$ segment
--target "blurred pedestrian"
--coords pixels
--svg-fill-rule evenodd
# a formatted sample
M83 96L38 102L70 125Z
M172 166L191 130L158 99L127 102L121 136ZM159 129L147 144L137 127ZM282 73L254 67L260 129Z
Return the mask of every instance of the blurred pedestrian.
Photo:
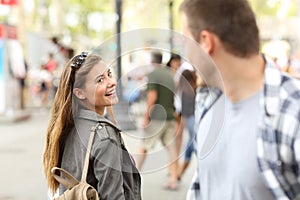
M48 89L49 93L48 98L52 100L53 100L57 89L57 82L59 81L58 78L60 76L61 72L57 73L58 71L58 63L54 56L54 55L51 51L48 55L48 60L45 65L46 68L51 75L52 76L52 80L51 84L50 84Z
M52 87L52 79L53 77L51 73L47 70L45 65L43 64L41 64L38 79L39 86L38 87L38 91L40 95L41 101L41 106L45 108L46 107L48 106L49 100L49 94Z
M180 84L179 83L179 80L181 76L183 71L187 70L191 71L195 71L194 67L188 62L186 60L184 63L183 61L177 70L174 76L174 80L176 85Z
M20 77L18 77L18 78L20 85L20 108L22 111L25 107L25 93L27 86L26 82L28 71L28 65L26 61L24 59L24 63L25 71L24 76Z
M57 62L54 57L54 54L53 53L49 53L48 55L49 57L47 62L46 63L46 69L52 74L53 74L57 67Z
M189 135L188 140L186 143L184 151L184 160L182 165L179 165L178 174L178 179L180 180L188 166L189 166L192 154L194 151L194 141L193 143L195 136L194 125L195 119L194 115L195 103L195 94L197 86L197 77L195 71L185 70L184 70L180 78L179 83L179 89L182 91L181 96L181 105L182 103L181 109L182 107L181 115L183 119L184 128L186 127L188 131Z
M300 118L300 83L295 79L282 73L269 58L260 54L260 44L259 33L254 14L247 0L184 0L180 7L183 14L183 34L199 43L201 50L209 56L215 64L216 69L209 68L209 73L202 71L208 87L200 89L196 97L196 103L195 122L197 130L197 145L198 167L191 189L188 193L187 198L204 200L213 199L247 200L254 199L300 199L300 136L299 132ZM195 67L201 71L198 58L204 56L195 49L188 51L188 56ZM222 83L214 81L215 74L220 74ZM208 142L212 144L211 148L203 152L207 148ZM209 141L210 137L218 135L213 141ZM190 49L194 47L188 43Z
M127 80L126 86L123 90L123 97L125 101L129 103L129 105L131 105L139 99L140 93L137 81L132 77L128 75Z
M290 75L295 77L297 75L296 71L292 65L291 58L292 57L289 57L286 64L282 69L282 71L288 73Z
M169 69L162 65L162 54L159 52L154 52L152 55L152 59L151 61L155 68L148 76L147 91L147 106L143 121L144 135L142 142L142 146L140 147L138 160L137 161L137 165L139 170L141 169L145 159L148 151L154 148L158 141L161 140L162 144L167 148L169 154L170 164L170 173L171 173L169 181L164 185L165 189L176 190L178 186L177 183L177 166L176 147L174 143L175 133L175 128L176 122L174 116L174 106L173 108L175 86L172 75Z
M116 81L112 73L112 70L105 65L100 56L94 54L88 55L84 52L76 56L67 63L62 74L58 90L54 100L52 112L47 132L46 147L44 154L44 169L49 187L54 194L58 188L61 195L66 189L55 180L51 174L51 168L57 166L66 170L77 179L80 180L83 168L87 144L91 128L100 123L100 125L97 129L92 147L89 168L87 176L87 182L95 188L99 194L99 199L141 199L140 186L140 176L131 159L125 147L118 127L108 120L103 117L105 108L117 103L118 99L116 95Z
M176 72L180 66L181 64L181 59L180 55L173 53L172 53L169 60L166 65L169 67L173 75L173 77L176 73Z
M176 149L177 157L179 157L181 150L184 125L182 120L181 111L181 92L179 88L178 89L179 80L176 79L176 78L180 72L178 72L178 70L182 64L180 55L173 53L172 53L167 65L170 69L172 73L175 84L174 106L175 110L174 115L175 113L176 123L176 127L175 131L176 135Z

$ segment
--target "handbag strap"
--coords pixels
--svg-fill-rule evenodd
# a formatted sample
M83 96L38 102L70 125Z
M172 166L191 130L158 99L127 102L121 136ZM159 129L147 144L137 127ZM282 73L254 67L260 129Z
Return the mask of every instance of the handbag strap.
M65 187L68 189L70 189L72 188L79 183L77 179L75 178L69 173L63 169L62 168L54 167L51 170L52 176L60 183ZM62 178L57 172L59 172L59 174L63 174L66 179Z
M62 168L54 167L51 169L52 176L60 183L65 187L68 189L70 189L72 188L80 182L68 172ZM83 171L82 174L81 182L86 182L87 175L89 163L90 154L94 137L96 128L101 124L99 122L98 124L92 127L88 143L84 165ZM61 173L65 178L60 177Z
M96 128L99 128L97 127L102 125L99 122L98 124L94 126L91 128L91 132L90 135L87 149L85 159L82 175L81 180L81 182L86 182L86 181L88 170L90 155L91 150L92 146L95 133Z

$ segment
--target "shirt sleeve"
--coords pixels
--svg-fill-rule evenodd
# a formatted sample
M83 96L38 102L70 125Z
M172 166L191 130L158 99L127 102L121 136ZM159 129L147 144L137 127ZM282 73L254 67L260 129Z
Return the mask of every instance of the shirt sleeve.
M96 147L94 158L94 170L95 176L98 180L97 189L100 199L105 199L109 200L112 199L117 200L121 200L125 199L123 186L122 163L122 155L121 150L119 146L113 139L109 138L100 142Z
M150 90L157 90L157 82L153 73L151 73L148 75L147 90L147 91Z

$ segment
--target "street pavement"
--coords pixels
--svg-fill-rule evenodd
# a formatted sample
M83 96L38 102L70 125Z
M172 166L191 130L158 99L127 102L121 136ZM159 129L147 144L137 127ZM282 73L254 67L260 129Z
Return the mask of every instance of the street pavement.
M49 117L49 110L29 110L30 118L23 121L15 122L0 122L0 196L0 200L40 200L47 199L47 189L42 166L42 157L45 145L45 134ZM144 200L180 200L185 199L187 189L190 183L196 164L194 156L191 165L180 182L178 191L171 191L163 189L163 185L167 180L168 155L166 151L159 143L154 151L150 152L141 171L142 181L142 196ZM139 144L139 135L142 129L138 128L137 130L131 131L125 131L123 134L124 140L129 151L135 158ZM184 142L188 134L185 131L184 136Z

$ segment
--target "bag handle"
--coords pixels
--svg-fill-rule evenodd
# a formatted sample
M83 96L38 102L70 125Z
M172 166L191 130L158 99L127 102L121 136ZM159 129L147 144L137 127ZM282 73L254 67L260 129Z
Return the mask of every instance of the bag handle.
M68 189L70 189L72 188L80 182L68 172L62 168L54 167L51 169L52 176L60 183L65 187ZM86 182L87 175L89 163L90 154L94 137L96 128L101 124L97 124L91 128L91 131L88 143L84 165L83 171L82 174L81 182ZM60 174L61 174L62 174L67 178L65 179L60 176ZM59 176L58 173L59 171Z
M77 179L75 178L69 173L63 169L62 168L54 167L51 170L52 176L60 183L68 189L71 189L72 188L79 183ZM65 179L61 177L61 176L56 173L59 172L59 173L64 175L67 178Z
M91 132L90 135L87 149L85 159L83 171L82 173L81 182L86 182L86 181L88 170L90 155L91 150L92 146L95 133L96 128L99 128L97 127L102 125L99 122L98 124L94 126L91 128Z

